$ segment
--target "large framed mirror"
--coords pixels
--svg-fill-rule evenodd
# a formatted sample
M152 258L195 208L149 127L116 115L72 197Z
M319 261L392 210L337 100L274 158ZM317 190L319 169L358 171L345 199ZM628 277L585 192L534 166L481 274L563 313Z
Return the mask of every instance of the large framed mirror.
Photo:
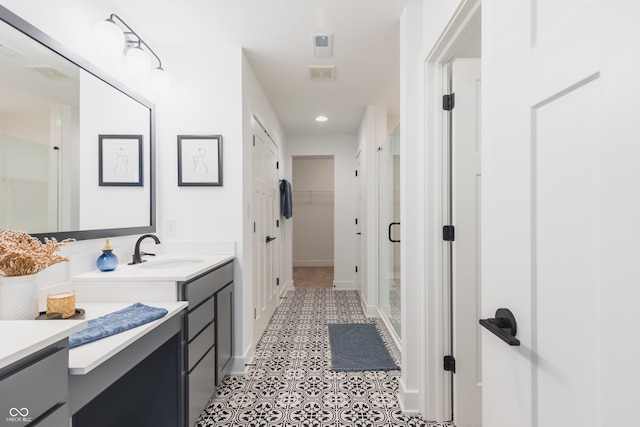
M37 237L73 238L80 240L155 232L155 184L154 179L155 113L153 104L103 73L9 10L0 5L0 227L25 231ZM105 185L100 180L101 172L116 182L136 181L136 185ZM98 142L106 137L110 142L103 147ZM141 147L130 142L141 141Z

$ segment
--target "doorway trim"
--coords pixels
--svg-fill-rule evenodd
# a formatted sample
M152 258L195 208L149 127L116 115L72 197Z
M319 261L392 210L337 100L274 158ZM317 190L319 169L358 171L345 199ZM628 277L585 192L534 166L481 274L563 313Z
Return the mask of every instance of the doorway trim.
M421 364L426 367L421 383L422 396L420 412L428 419L440 422L451 420L452 404L450 383L447 379L447 374L443 369L443 358L450 350L449 300L449 287L446 267L447 257L447 247L442 238L442 226L445 225L447 206L445 206L448 165L446 145L448 130L446 124L446 113L442 108L442 97L447 91L447 64L453 59L456 45L464 36L466 32L480 16L480 0L467 0L461 2L447 25L435 43L433 49L422 56L420 73L424 85L420 100L424 121L420 127L421 139L425 141L424 169L428 171L425 175L424 190L426 219L425 220L426 239L425 246L426 259L423 272L426 282L423 305L426 309L425 317L426 325L422 339L425 344Z

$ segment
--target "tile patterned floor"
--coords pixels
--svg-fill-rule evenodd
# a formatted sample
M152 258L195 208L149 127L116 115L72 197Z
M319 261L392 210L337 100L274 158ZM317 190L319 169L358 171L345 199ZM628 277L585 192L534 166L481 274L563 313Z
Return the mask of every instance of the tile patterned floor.
M397 351L381 321L366 318L361 308L359 294L355 291L335 291L331 289L296 289L288 292L272 318L257 348L253 363L243 377L227 377L212 399L196 424L197 427L226 426L367 426L375 427L416 426L436 427L441 425L401 414L396 396L400 371L333 372L331 368L327 323L372 323L376 325L394 358L398 360Z

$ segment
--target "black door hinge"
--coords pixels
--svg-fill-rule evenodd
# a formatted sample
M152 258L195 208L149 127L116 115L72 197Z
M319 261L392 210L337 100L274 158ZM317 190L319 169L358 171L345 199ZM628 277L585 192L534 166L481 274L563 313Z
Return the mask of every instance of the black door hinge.
M253 225L253 231L255 234L256 230L256 222L254 222Z
M456 372L455 358L450 355L446 355L448 356L444 356L444 370L447 371L454 373Z
M279 161L277 161L276 164L276 169L279 169Z
M253 137L253 146L255 146L255 134Z
M358 174L358 170L355 170L355 175L357 178Z
M455 227L452 225L445 225L447 226L443 226L443 240L446 241L455 241Z
M279 277L277 278L276 279L276 285L279 286L280 285L280 281Z
M358 266L355 266L355 271L357 274L358 270Z
M279 220L276 220L276 227L280 228L279 227Z
M455 105L455 95L453 92L452 94L448 94L443 96L443 109L446 111L452 111Z
M358 218L355 218L355 225L358 225Z

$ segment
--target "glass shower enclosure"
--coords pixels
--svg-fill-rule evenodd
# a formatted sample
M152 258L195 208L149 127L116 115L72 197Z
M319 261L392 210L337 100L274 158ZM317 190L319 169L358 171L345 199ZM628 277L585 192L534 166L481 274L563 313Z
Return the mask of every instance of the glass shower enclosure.
M378 200L379 207L378 230L378 262L379 267L378 278L378 306L381 314L397 337L401 339L401 287L400 264L401 256L400 237L400 129L398 125L378 150Z

